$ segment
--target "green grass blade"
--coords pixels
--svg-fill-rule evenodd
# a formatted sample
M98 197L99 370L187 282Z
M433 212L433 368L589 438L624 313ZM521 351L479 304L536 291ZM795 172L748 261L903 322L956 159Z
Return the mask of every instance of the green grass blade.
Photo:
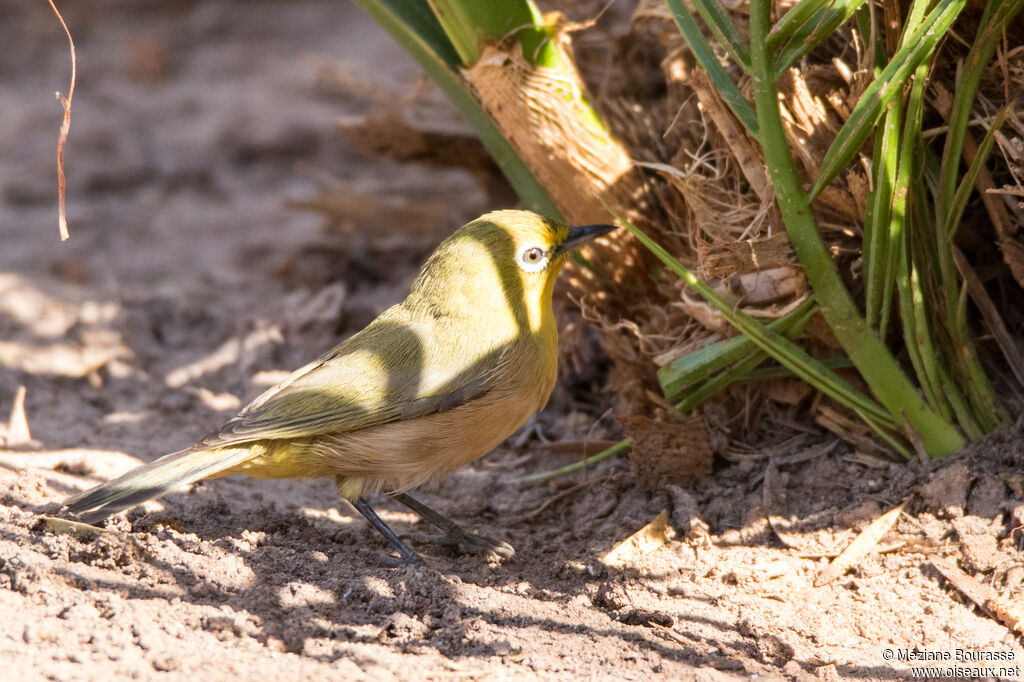
M879 76L869 85L823 158L815 184L811 192L811 198L816 197L847 165L858 152L893 98L901 95L907 80L920 64L930 57L938 44L965 5L966 0L941 0L925 18L922 23L908 38Z
M740 337L749 342L750 352L720 373L697 386L693 390L685 391L685 397L678 395L674 399L682 398L675 406L681 412L687 412L695 408L729 386L740 381L755 380L751 373L769 357L767 353L759 349L745 337ZM784 331L774 330L788 338L793 338L800 335L816 311L813 302L801 316L793 320ZM770 368L791 374L785 367ZM790 315L799 312L793 310Z
M752 382L757 381L764 381L785 378L791 378L795 376L790 370L783 366L779 365L762 367L749 371L743 379L743 380ZM820 358L816 358L822 365L832 370L847 369L855 369L855 367L846 355L840 355Z
M686 355L662 367L657 374L664 396L670 400L678 400L683 393L692 387L708 380L716 373L756 352L756 348L750 340L743 336L738 336L715 343ZM779 330L779 319L772 323L776 325L775 331Z
M750 61L749 48L742 40L731 18L718 0L692 0L694 6L712 32L716 39L728 52L733 61L749 72Z
M813 24L812 19L833 4L836 0L801 0L783 14L770 30L765 40L765 44L769 52L773 54L783 45L789 41L796 32L809 23Z
M693 16L681 0L666 0L673 13L676 24L697 60L707 73L720 96L752 135L757 135L758 127L756 115L749 101L745 98L724 67L720 63L711 46L701 32Z
M958 304L956 323L958 338L968 340L960 343L961 353L957 369L959 382L966 387L965 392L971 406L971 415L980 428L980 434L971 438L977 438L1005 424L1007 420L1007 415L998 400L982 367L975 348L968 335L967 314L968 289L965 283L961 289L961 294Z
M834 0L829 5L808 18L806 22L796 28L774 62L774 72L777 78L796 61L809 53L824 40L834 33L837 28L851 18L866 0Z
M951 354L952 371L965 392L973 420L983 433L993 430L1006 421L1006 416L980 363L970 331L967 317L967 286L960 281L959 273L955 272L950 279L953 283L944 280L944 287L955 286L959 294L954 302L949 299L946 323L951 337L953 350ZM978 175L986 163L995 139L995 134L1006 119L1011 104L1007 104L998 113L979 146L975 156L959 184L951 202L946 208L948 212L941 228L942 241L936 245L938 250L953 263L954 236L969 197L973 193Z
M919 176L920 158L923 153L920 132L924 108L924 91L927 78L928 66L925 62L917 68L908 98L901 136L898 164L892 190L892 203L888 227L890 246L887 256L892 258L893 269L891 282L895 283L899 302L905 346L928 403L948 421L953 418L943 393L939 390L935 367L936 359L928 326L928 317L918 283L911 275L908 248L909 233L907 224L911 214L909 196L923 197L927 191L922 182L912 183L912 177Z
M881 135L876 134L876 149L872 159L873 188L869 198L864 231L865 313L867 324L878 331L879 338L886 339L900 252L907 250L903 231L910 177L923 113L923 94L930 61L924 61L915 70L904 116L903 105L898 97L886 112ZM915 0L903 28L900 47L908 40L923 19L929 0Z
M658 371L657 376L665 397L670 400L677 400L682 392L695 385L707 380L714 374L739 361L756 349L752 341L744 336L737 336L710 345L681 357L667 364ZM814 302L809 298L787 314L768 324L766 328L773 332L791 336L790 331L797 325L801 331L810 318L807 313L814 310Z
M893 290L894 245L891 230L895 178L899 164L900 124L903 112L902 104L896 99L886 114L880 134L876 133L876 149L872 161L873 186L869 197L864 229L863 249L865 296L865 317L867 325L878 332L878 337L885 340Z
M924 192L921 186L910 187L910 180L915 164L915 155L920 152L918 143L924 107L924 91L930 62L925 60L915 69L904 115L902 104L898 97L887 113L878 150L872 160L876 181L864 233L865 259L866 317L869 325L877 329L880 338L887 338L887 324L891 316L891 307L899 260L907 257L907 244L904 230L907 211L907 197L910 192ZM900 46L904 45L924 18L930 0L914 0L904 26ZM941 394L925 392L931 405L942 405ZM908 312L909 329L914 329L913 310ZM935 362L931 356L920 357L925 366ZM873 232L872 218L877 222L878 235ZM884 197L879 192L878 187L885 187ZM950 419L949 411L943 411L944 418ZM915 347L908 349L912 355L919 348Z
M516 484L544 482L566 474L585 469L625 450L632 445L633 439L629 437L615 444L596 454L563 467L554 470L532 474L512 479L508 482Z
M414 49L431 52L431 60L438 60L450 67L456 67L462 63L458 54L426 0L356 0L394 39L408 51ZM419 62L421 57L414 55Z
M958 422L970 439L975 440L984 435L985 431L976 421L975 416L968 401L962 393L961 388L962 384L954 378L944 365L939 364L939 376L942 383L942 388L947 394Z
M527 206L549 217L560 218L560 213L544 187L537 180L477 101L474 94L455 69L460 62L459 57L425 0L354 0L365 10L413 57L464 115L511 184Z
M929 318L920 284L920 278L909 263L904 239L897 266L897 290L900 306L904 344L911 362L928 402L945 419L951 421L954 417L947 395L942 389L937 363L940 361L935 351L928 323Z
M1000 109L979 146L974 159L957 187L952 199L947 207L942 232L946 243L950 249L950 256L952 259L952 245L956 230L970 196L973 192L978 175L986 163L995 139L995 135L1006 119L1010 109L1009 103Z
M940 185L937 204L940 221L948 223L947 219L952 210L964 140L976 94L984 71L1009 22L1018 14L1024 5L1024 0L1007 0L1000 2L989 2L984 16L989 20L982 22L965 61L961 79L956 90L941 162Z
M691 411L731 385L741 380L769 357L767 353L754 347L751 353L744 357L722 372L689 391L685 391L680 400L675 404L676 409L683 413Z
M908 460L913 459L914 453L899 440L896 435L886 429L880 424L876 422L869 416L861 414L861 418L884 440L898 453Z

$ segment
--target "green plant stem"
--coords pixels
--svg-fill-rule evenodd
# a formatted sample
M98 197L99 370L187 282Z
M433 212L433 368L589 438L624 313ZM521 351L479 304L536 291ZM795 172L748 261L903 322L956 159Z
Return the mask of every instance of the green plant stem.
M633 439L627 438L618 443L596 454L566 466L553 470L511 479L510 483L516 484L544 482L560 476L590 467L621 452L632 445Z
M810 199L802 188L788 144L781 118L772 64L765 43L770 13L770 0L753 0L750 10L751 67L760 141L775 191L779 208L797 256L803 266L823 315L846 352L874 393L895 419L904 420L916 434L926 452L934 456L946 456L962 448L963 438L954 427L928 408L887 348L874 336L861 317L827 250L810 209Z
M895 251L891 229L894 194L894 177L897 173L900 135L900 122L903 112L902 102L898 99L893 102L885 116L882 130L876 133L875 153L872 160L874 180L873 187L869 198L863 238L865 297L865 317L868 327L876 330L879 339L886 339L891 306L895 265Z

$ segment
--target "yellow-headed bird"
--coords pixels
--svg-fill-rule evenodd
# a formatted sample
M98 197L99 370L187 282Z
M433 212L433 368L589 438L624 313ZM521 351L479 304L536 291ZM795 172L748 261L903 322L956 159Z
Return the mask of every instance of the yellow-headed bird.
M509 544L470 533L404 492L424 483L437 481L453 470L488 453L544 406L556 381L557 333L552 307L554 282L570 250L615 228L609 224L571 227L526 211L505 210L489 213L466 225L444 240L424 265L404 301L387 310L365 328L255 399L219 430L184 450L168 455L67 500L68 509L90 523L199 479L243 473L259 478L334 477L341 494L389 540L407 563L419 559L374 512L363 497L368 492L386 491L445 532L447 541L461 550L511 556Z

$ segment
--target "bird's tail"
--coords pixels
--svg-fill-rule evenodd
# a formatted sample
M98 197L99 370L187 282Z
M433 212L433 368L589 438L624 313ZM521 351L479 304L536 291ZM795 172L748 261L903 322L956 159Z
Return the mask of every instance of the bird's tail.
M218 475L253 457L255 453L250 447L203 450L185 450L167 455L151 463L138 467L115 479L68 498L64 503L69 510L87 523L96 523L110 515L128 508L147 500L161 496L179 487L201 479Z

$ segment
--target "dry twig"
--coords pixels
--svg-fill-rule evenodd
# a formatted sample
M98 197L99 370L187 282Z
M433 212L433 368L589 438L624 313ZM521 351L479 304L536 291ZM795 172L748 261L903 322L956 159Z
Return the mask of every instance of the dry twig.
M64 113L57 146L57 160L59 195L59 223L60 237L63 242L69 238L69 234L66 217L65 194L66 183L63 157L70 126L70 112L76 81L77 61L74 43L69 30L62 16L56 7L53 0L48 1L65 31L69 42L71 58L71 73L70 84L67 97L58 91L55 96L61 103Z

